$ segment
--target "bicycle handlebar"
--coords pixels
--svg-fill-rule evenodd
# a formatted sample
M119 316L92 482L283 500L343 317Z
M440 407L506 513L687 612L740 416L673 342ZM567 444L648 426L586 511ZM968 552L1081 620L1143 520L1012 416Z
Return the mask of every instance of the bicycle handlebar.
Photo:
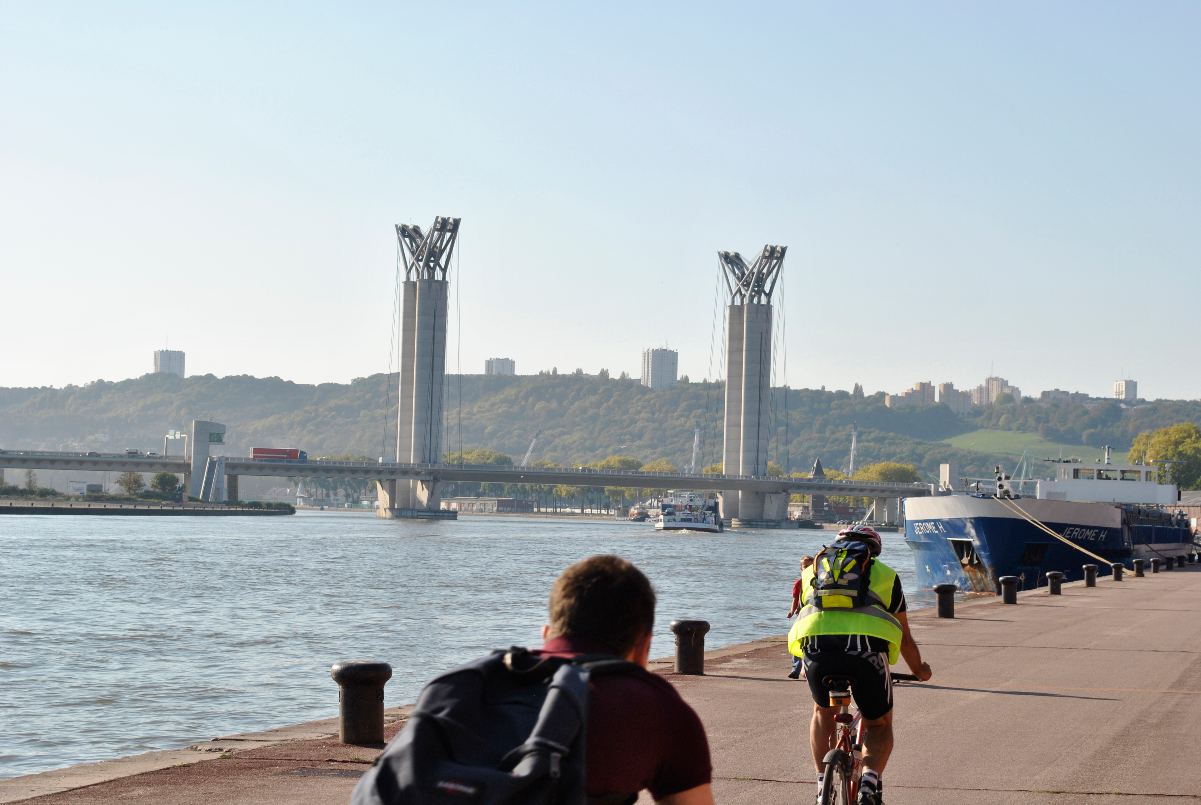
M922 681L916 676L911 674L901 673L891 673L891 677L892 681Z

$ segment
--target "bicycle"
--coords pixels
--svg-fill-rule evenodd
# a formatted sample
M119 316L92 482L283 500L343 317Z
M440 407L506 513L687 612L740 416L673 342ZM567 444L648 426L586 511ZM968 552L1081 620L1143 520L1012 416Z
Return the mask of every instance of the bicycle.
M862 718L857 708L853 715L850 711L852 700L850 691L854 680L846 676L831 675L823 678L823 683L829 690L829 707L839 707L839 711L835 716L835 733L833 737L833 748L823 757L824 775L818 805L854 805L858 796L859 778L862 771ZM920 681L916 676L909 674L891 673L892 681Z

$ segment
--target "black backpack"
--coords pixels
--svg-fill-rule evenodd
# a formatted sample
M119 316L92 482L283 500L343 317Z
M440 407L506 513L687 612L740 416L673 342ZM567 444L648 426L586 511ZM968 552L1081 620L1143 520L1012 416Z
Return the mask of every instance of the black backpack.
M590 655L567 659L535 656L520 647L506 652L500 650L437 677L425 686L407 723L354 788L351 805L615 805L635 802L637 791L590 799L585 794L586 754L585 740L591 676L602 674L629 673L642 667L610 655Z
M816 555L814 561L813 593L813 605L821 609L861 607L869 603L870 567L871 551L865 543L850 540L836 542Z

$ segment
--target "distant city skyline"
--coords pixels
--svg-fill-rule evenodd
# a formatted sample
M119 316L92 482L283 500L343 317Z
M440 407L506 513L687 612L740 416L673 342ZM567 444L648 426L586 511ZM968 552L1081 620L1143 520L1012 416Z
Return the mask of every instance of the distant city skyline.
M784 4L745 9L718 5L433 7L374 4L303 8L267 3L206 9L126 4L8 7L0 42L0 98L0 255L9 339L33 347L9 350L0 366L0 386L59 386L143 375L149 350L186 349L189 374L277 376L305 383L340 382L388 370L398 222L426 225L438 214L463 218L452 284L447 369L475 371L499 350L529 373L552 368L638 376L640 349L667 341L679 354L678 372L695 380L717 376L722 333L717 250L736 250L751 258L767 243L788 246L779 290L776 384L898 392L922 378L970 389L992 374L1008 378L1028 394L1059 388L1112 398L1114 380L1136 376L1142 398L1200 398L1201 376L1182 370L1179 301L1201 296L1200 153L1195 147L1201 74L1201 5L1102 6L1076 2L951 6L936 3ZM1148 331L1137 339L1120 335L1132 318ZM413 105L439 112L414 126Z

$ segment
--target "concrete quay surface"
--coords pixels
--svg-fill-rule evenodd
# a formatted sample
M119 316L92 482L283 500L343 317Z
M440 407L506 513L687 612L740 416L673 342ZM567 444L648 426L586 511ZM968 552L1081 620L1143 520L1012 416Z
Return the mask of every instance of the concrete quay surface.
M940 620L933 609L912 612L909 621L935 676L929 683L900 683L895 687L897 745L883 780L888 805L926 804L1175 803L1201 800L1201 771L1192 756L1201 728L1201 565L1140 578L1102 579L1095 588L1065 583L1062 596L1050 596L1044 588L1019 594L1016 607L988 598L958 603L956 620ZM338 745L334 719L266 732L228 737L173 752L162 752L0 781L0 802L63 803L152 802L193 803L345 803L355 782L382 748ZM812 704L805 683L786 679L790 661L782 636L706 653L706 677L677 677L666 660L652 662L652 669L667 675L703 718L713 751L715 796L719 803L793 803L810 801L816 791L806 732ZM401 728L407 707L387 710L389 738Z

